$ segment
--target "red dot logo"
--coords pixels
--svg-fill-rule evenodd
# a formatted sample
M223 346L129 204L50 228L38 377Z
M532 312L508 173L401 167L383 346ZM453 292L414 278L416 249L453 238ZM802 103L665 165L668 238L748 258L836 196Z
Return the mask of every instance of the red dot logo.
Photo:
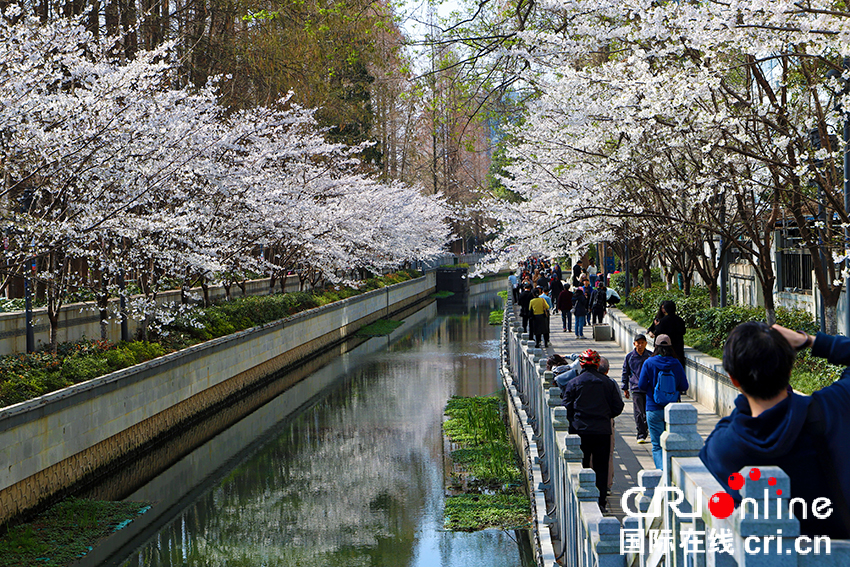
M725 492L716 492L709 500L708 506L711 514L718 519L724 519L730 516L734 510L734 501L730 495Z
M743 487L745 482L744 478L741 474L736 472L730 475L728 479L728 484L731 489L735 490L739 490Z
M754 467L750 470L749 474L749 478L753 481L757 481L761 478L760 477L761 474L759 469Z
M769 477L768 480L768 485L771 486L775 486L777 482L776 478L774 477Z
M782 489L777 489L776 494L779 496L781 496L783 492Z

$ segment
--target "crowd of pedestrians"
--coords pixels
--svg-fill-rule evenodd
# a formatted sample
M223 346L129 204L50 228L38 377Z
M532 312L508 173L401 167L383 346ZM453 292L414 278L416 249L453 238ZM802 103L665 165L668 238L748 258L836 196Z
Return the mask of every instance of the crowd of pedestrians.
M850 426L850 368L845 368L839 380L809 397L795 393L788 384L797 351L811 349L811 356L823 358L835 365L850 366L850 338L820 333L816 336L758 322L749 322L738 326L729 336L724 347L723 363L733 385L740 391L732 414L721 419L706 440L699 458L738 504L742 500L733 476L745 466L779 466L791 477L792 494L810 504L819 498L828 498L833 514L800 518L802 534L850 538L850 455L843 449ZM614 418L624 410L623 398L632 400L636 443L651 443L653 463L656 468L664 467L661 436L665 429L665 407L680 400L690 386L685 371L684 340L686 329L673 301L663 301L647 334L633 336L633 349L625 356L619 383L608 377L608 361L592 348L566 357L554 353L548 360L570 421L570 432L580 436L583 464L596 472L600 508L605 512L613 478ZM582 339L585 325L600 322L608 305L619 300L596 273L594 283L587 271L595 271L591 262L586 270L579 261L572 268L571 282L552 282L552 271L542 264L517 279L518 299L549 296L548 309L561 315L562 331ZM534 318L536 344L548 345L548 314L540 320L540 301L523 318L524 327Z
M532 257L520 263L518 271L509 276L514 302L520 306L524 332L534 339L537 347L547 347L552 314L560 314L563 333L574 333L575 338L585 338L585 326L602 324L608 306L618 303L620 299L616 291L606 287L603 274L598 273L593 261L588 261L586 269L580 259L572 267L572 282L565 282L560 265L546 260ZM541 297L548 304L547 317L540 317L540 307L533 313L530 305L535 297Z

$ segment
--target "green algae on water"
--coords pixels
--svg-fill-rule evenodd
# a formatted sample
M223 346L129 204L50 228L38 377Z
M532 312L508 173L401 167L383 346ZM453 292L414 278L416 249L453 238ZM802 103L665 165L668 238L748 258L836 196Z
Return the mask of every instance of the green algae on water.
M530 503L522 488L522 474L504 422L501 416L501 399L495 396L466 398L454 397L449 400L445 412L449 418L443 424L444 433L453 446L450 453L451 467L448 490L454 494L447 498L444 514L446 529L458 531L472 531L490 528L513 529L528 527L530 519Z

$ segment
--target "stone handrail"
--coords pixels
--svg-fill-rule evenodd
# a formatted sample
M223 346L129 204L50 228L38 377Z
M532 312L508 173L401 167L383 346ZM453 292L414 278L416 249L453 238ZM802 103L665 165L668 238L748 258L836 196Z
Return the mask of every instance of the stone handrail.
M707 504L716 493L726 493L697 456L704 443L697 430L697 410L689 403L669 404L665 409L666 430L661 437L664 459L664 470L643 470L638 473L638 486L626 502L632 512L659 512L653 517L640 518L627 514L622 524L615 517L603 516L598 506L594 471L581 467L580 437L569 433L566 412L540 349L535 349L517 320L509 295L502 330L502 371L510 403L519 406L516 414L526 418L531 432L533 463L539 470L540 481L533 487L538 564L547 567L655 567L661 563L671 566L718 567L789 567L814 565L850 566L850 540L829 541L830 553L825 553L826 543L822 538L820 555L795 547L800 523L788 515L790 480L778 467L761 467L761 481L749 481L742 490L743 497L756 497L761 507L763 489L770 488L769 520L744 517L740 507L725 519L713 516ZM777 554L775 546L777 531L786 539L785 548ZM694 517L679 517L670 506L681 498L680 512ZM720 539L708 550L709 535ZM777 514L777 488L782 491L778 501L783 514ZM813 550L818 538L808 538L809 549ZM658 545L659 536L673 546ZM746 478L752 467L745 467L741 472ZM777 482L767 486L770 476ZM767 546L770 552L760 552Z

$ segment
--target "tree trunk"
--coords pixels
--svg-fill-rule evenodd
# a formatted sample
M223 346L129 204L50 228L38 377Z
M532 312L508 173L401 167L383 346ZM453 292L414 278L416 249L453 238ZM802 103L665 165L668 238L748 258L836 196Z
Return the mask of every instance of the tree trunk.
M766 278L762 283L762 292L764 297L764 301L766 321L767 325L772 325L776 323L776 313L773 292L773 288L775 281L775 277L771 277L768 279Z
M209 286L205 278L201 280L201 285L203 292L203 297L204 307L209 307L211 304L209 292Z
M719 288L718 284L716 280L708 282L708 286L710 301L710 307L715 308L719 306Z
M231 300L231 288L234 282L226 281L223 284L223 285L225 292L225 301L230 302Z

